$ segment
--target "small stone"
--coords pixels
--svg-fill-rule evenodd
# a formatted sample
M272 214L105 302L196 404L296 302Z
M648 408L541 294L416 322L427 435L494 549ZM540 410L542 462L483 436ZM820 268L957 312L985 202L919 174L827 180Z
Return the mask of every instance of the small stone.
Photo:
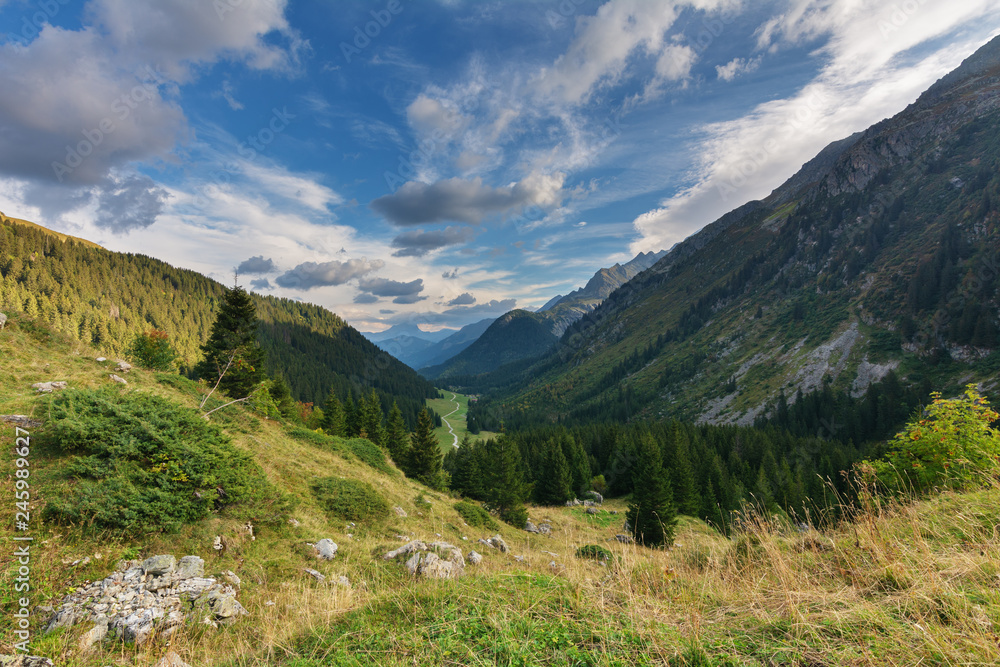
M418 551L426 551L428 548L424 542L419 540L414 540L396 549L386 553L383 557L386 560L391 560L401 555L409 554Z
M132 368L131 364L123 360L117 360L116 370L122 372L129 372Z
M488 540L488 543L494 548L498 549L502 553L507 553L509 550L507 544L499 533Z
M276 606L274 605L277 604L273 601L269 600L265 602L265 606L270 607Z
M616 534L615 539L619 542L625 544L633 544L635 540L632 536L623 534Z
M527 520L524 529L526 532L533 533L538 533L539 531L535 524L529 520Z
M288 524L296 528L300 526L300 522L294 518L290 518L289 520L288 518Z
M78 646L80 650L85 652L90 650L93 646L103 640L108 635L108 620L104 618L88 631L80 638Z
M96 362L103 362L107 361L107 358L106 357L100 356L95 359Z
M230 570L226 570L222 575L230 584L237 588L237 589L241 587L241 579L235 573Z
M127 380L115 374L109 374L109 377L113 382L121 384L128 384Z
M303 571L313 577L318 581L323 581L327 578L322 574L314 569L308 568L304 568Z
M393 509L396 515L401 518L405 518L407 517L407 513L405 511L402 507L397 506L393 508Z
M585 511L587 515L595 515L599 514L600 509L599 511L596 507L587 507Z
M414 553L406 562L406 567L412 576L417 574L421 559L421 553Z
M335 557L338 550L338 545L329 538L325 538L317 542L314 546L317 558L324 560L333 560Z
M349 589L352 588L351 582L350 582L349 578L344 575L340 575L335 582L338 585Z
M473 550L468 553L467 558L468 562L474 565L480 564L484 556Z
M217 551L221 551L223 549L223 545L221 536L216 535L213 540L213 549Z
M144 560L141 566L143 571L146 575L159 576L172 572L175 568L177 562L174 556L170 554L154 556Z

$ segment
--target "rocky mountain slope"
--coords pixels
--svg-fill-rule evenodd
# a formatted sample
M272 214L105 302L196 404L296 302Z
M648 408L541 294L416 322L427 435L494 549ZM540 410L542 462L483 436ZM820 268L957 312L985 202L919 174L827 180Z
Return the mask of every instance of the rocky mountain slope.
M1000 221L1000 40L996 38L899 114L827 148L765 200L746 203L673 248L656 265L615 291L593 312L568 329L558 348L528 369L498 369L493 380L479 377L477 391L499 386L492 407L552 418L571 416L595 418L611 413L657 417L675 416L717 423L748 423L771 410L781 393L793 402L797 394L829 386L858 395L892 369L908 383L929 379L947 387L971 378L992 382L1000 365L998 308Z

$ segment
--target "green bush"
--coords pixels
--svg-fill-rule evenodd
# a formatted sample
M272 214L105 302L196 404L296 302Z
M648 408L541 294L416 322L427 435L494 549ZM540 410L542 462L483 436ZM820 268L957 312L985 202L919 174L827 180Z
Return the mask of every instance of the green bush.
M314 480L311 484L311 490L322 508L330 515L351 521L379 521L389 516L391 511L390 505L373 486L363 481L327 477Z
M137 334L129 351L129 355L140 365L151 370L162 371L172 371L179 353L170 345L167 332L153 329L146 333Z
M611 552L602 546L590 544L582 546L578 548L575 555L579 558L608 562L612 560L613 556Z
M492 531L499 530L499 525L488 512L477 504L467 501L460 501L454 505L454 509L460 514L468 525L474 527L482 527Z
M346 442L347 449L362 462L376 470L390 475L396 472L388 462L385 451L367 439L359 438L354 438Z
M237 449L218 427L202 419L197 412L151 394L120 393L110 388L98 391L69 389L51 399L49 427L40 434L43 447L56 456L69 456L60 473L72 481L68 489L51 495L43 514L49 520L125 531L174 530L226 506L240 506L259 522L283 521L289 508L288 502L266 479L262 471L249 455Z

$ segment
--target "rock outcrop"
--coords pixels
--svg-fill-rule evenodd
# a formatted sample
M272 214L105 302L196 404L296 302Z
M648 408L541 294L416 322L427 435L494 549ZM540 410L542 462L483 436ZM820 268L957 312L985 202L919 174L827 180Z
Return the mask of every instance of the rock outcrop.
M403 556L409 556L405 563L408 570L413 576L421 576L429 578L452 579L464 575L465 560L460 549L446 542L435 542L429 544L419 540L414 540L383 555L384 560L393 560Z
M116 638L141 644L155 637L169 637L186 618L193 616L210 625L229 624L247 612L236 598L236 590L229 583L220 583L214 578L204 576L204 561L198 556L186 556L178 562L172 555L158 555L143 561L122 561L116 571L102 581L89 584L66 596L45 627L45 632L90 621L95 624L81 639L81 648L86 649L113 633Z

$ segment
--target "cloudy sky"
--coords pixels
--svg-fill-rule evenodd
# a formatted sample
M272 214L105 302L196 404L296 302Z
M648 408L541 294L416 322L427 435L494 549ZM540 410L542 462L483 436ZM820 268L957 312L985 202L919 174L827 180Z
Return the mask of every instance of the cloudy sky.
M0 210L123 251L147 254L230 283L237 266L241 282L257 291L323 304L366 331L408 321L430 329L459 326L518 307L533 307L583 284L594 271L647 250L666 249L746 200L763 197L827 144L899 111L1000 30L1000 0L773 0L541 0L537 2L245 0L0 0Z

